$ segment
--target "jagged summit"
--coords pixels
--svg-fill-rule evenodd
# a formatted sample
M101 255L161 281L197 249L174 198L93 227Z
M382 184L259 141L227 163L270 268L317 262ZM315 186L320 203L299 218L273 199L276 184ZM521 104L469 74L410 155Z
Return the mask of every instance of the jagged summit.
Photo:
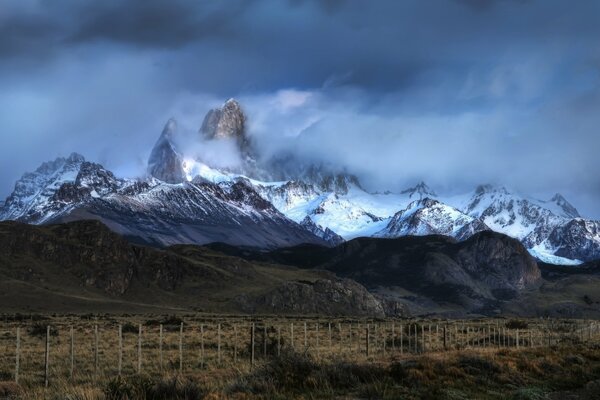
M572 218L576 218L580 217L578 210L571 204L560 194L556 193L550 200L550 202L555 204L562 212L564 216Z
M436 197L437 195L423 180L415 186L402 191L401 194L408 194L410 199L411 198L418 195L419 199L423 199L425 197L429 196Z
M246 131L245 132L246 117L240 104L234 99L229 99L224 103L222 107L209 110L204 119L201 127L200 132L204 138L211 140L216 139L232 138L236 140L240 146L240 149L244 149L247 144Z
M476 195L480 195L493 193L504 194L509 194L508 190L505 187L501 186L497 186L490 184L481 184L476 187L475 192Z
M150 155L148 162L148 173L155 178L165 182L174 184L183 182L187 179L183 167L183 159L176 149L173 139L177 129L177 124L175 120L171 118L166 124Z

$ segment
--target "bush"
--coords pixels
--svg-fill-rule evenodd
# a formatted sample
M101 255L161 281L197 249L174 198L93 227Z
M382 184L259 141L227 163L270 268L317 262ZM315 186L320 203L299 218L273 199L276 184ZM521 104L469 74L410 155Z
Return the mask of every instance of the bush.
M122 333L132 333L136 334L139 333L139 326L137 326L131 323L128 322L122 325Z
M173 377L162 379L156 381L144 376L137 376L126 380L122 378L117 378L110 381L106 386L104 390L104 394L107 400L126 400L135 399L158 400L170 399L181 400L194 400L206 398L207 391L189 378Z
M47 331L47 325L42 323L36 323L29 327L29 328L28 332L30 336L37 337L46 337ZM54 337L58 336L58 331L55 327L51 326L50 329L50 336Z
M507 322L506 322L505 326L509 329L526 329L528 328L528 324L526 321L522 320L511 320Z

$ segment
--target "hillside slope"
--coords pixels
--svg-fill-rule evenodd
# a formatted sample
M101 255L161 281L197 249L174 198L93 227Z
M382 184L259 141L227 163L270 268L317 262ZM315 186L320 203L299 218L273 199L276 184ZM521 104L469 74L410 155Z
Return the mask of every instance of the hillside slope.
M228 256L203 247L181 245L164 250L133 245L97 221L79 221L65 224L35 226L12 222L0 222L0 312L140 312L164 310L227 312L346 315L383 315L383 304L360 285L350 280L337 278L331 273L320 271L310 271L264 263L250 262L237 257Z

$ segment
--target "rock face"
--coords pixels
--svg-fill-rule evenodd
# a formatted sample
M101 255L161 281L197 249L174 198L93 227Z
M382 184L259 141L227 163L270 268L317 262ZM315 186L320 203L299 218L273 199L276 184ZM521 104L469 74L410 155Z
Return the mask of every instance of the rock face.
M317 236L322 238L324 240L330 245L335 246L344 242L344 239L328 228L323 228L312 221L308 215L300 223L300 225Z
M318 248L311 246L301 246L289 249L276 250L267 254L258 255L262 260L307 268L326 269L341 277L349 278L358 282L371 291L400 302L426 301L435 303L442 309L454 307L474 313L493 314L503 301L513 299L525 290L534 288L541 282L541 275L537 264L520 242L505 235L483 230L461 243L444 236L408 236L391 239L357 238L330 249Z
M249 142L245 132L246 117L239 103L235 99L230 99L220 108L212 109L207 113L200 129L200 132L204 138L211 140L216 139L224 139L226 138L235 139L241 151L246 152L249 146Z
M176 121L172 119L167 122L164 128L150 155L148 162L148 173L155 178L167 183L175 184L184 182L186 178L183 166L183 160L181 156L177 151L173 142L173 138L176 132L177 126Z
M355 315L381 317L386 316L383 304L362 286L350 279L319 279L313 282L305 281L300 282L296 281L288 282L250 301L244 295L236 300L243 305L244 311L253 313L260 312L292 314L308 314L347 315L351 309Z
M600 222L585 220L580 218L576 218L561 226L554 229L549 236L546 242L550 248L556 249L555 253L557 256L585 261L590 261L600 259Z

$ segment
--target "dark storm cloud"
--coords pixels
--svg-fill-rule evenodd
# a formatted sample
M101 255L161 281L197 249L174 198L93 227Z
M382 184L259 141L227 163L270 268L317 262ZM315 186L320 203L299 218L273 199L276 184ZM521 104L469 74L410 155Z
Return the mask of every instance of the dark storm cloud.
M459 190L483 181L506 183L521 189L545 193L557 191L580 198L587 213L600 217L599 159L594 154L599 147L600 65L600 2L592 0L428 0L384 1L318 0L142 1L8 0L0 8L0 118L4 140L0 153L0 195L7 195L15 179L44 160L76 150L126 175L142 172L148 152L167 119L175 115L184 131L196 132L206 110L230 97L241 97L249 114L251 132L266 151L275 152L290 144L281 137L303 135L301 153L347 166L375 185L400 187L424 178L439 187Z

